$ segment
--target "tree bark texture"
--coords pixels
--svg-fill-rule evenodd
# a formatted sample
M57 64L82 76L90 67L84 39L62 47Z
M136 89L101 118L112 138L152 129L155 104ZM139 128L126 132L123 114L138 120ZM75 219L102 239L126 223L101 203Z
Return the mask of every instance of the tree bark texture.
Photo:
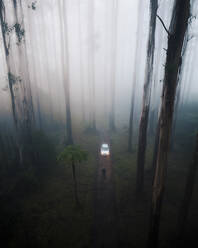
M147 59L146 66L145 79L143 93L143 101L142 110L139 129L138 150L137 161L137 167L136 188L136 193L138 194L142 192L144 184L144 170L145 158L147 139L147 133L148 121L150 104L151 90L152 82L154 57L155 43L156 18L158 6L158 0L151 0L150 3L150 14L149 35L147 51Z
M181 65L182 61L182 51L183 43L188 24L188 20L190 15L190 0L176 0L175 5L173 11L172 18L169 30L168 45L167 56L165 68L165 74L163 90L162 98L162 102L160 116L160 124L159 143L157 159L155 174L154 178L152 195L151 212L149 227L148 246L150 248L154 248L158 247L159 228L162 203L164 193L167 170L167 162L171 131L173 119L174 105L176 90L178 81L178 77L179 69Z

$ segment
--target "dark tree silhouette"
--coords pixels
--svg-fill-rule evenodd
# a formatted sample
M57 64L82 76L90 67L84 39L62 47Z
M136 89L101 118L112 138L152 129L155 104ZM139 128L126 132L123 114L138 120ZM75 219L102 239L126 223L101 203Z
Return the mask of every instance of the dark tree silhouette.
M87 160L88 156L88 153L80 148L79 146L73 145L69 145L62 151L58 157L58 161L62 162L66 165L69 163L72 167L72 173L74 184L74 193L76 205L78 206L80 205L80 201L79 200L77 187L76 170L76 164L78 163L82 163L82 162Z
M184 196L179 213L178 220L178 231L177 238L180 239L181 239L183 235L185 230L185 226L187 218L190 205L193 192L193 190L195 182L196 174L198 166L198 134L196 137L196 144L194 153L193 160L190 165L187 179L185 191Z
M165 73L162 98L162 103L160 115L160 120L159 143L157 159L155 174L153 184L151 212L149 228L148 245L149 248L153 248L158 247L159 226L160 222L160 217L165 185L167 170L167 162L170 139L173 119L174 105L175 98L178 80L179 69L181 65L182 61L182 51L183 43L188 24L188 20L190 15L190 0L176 0L172 15L172 19L168 33L168 46L166 62L165 69Z
M153 69L154 56L155 44L155 36L156 24L156 20L158 5L158 0L151 0L150 3L150 17L149 32L149 36L147 48L147 56L146 67L145 78L143 94L143 102L139 130L138 146L137 165L136 189L136 191L137 195L138 194L142 192L144 184L144 174L145 154L146 152L147 134L148 121L150 104L151 90L152 83Z

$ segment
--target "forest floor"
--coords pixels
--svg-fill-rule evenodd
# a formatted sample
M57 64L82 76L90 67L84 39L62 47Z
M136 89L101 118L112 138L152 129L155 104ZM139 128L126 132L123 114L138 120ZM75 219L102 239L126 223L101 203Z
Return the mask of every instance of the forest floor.
M63 142L57 143L64 137L63 132L51 133L51 141L38 134L37 147L42 155L43 167L39 168L40 174L30 168L23 173L13 173L1 178L0 193L0 235L2 247L15 248L22 247L37 248L80 248L107 247L132 248L144 248L146 244L148 229L150 207L152 174L150 169L152 160L153 139L149 135L148 142L145 171L145 189L140 201L136 202L135 193L136 169L136 142L132 153L127 153L127 139L128 135L126 129L119 129L110 136L111 157L108 159L99 157L99 147L104 140L97 134L91 134L75 130L75 142L89 152L89 158L87 162L77 165L76 172L81 209L76 208L74 197L71 165L63 166L57 163L56 157L64 147ZM196 123L187 111L187 115L182 114L182 118L186 119L177 127L175 149L170 153L166 188L161 218L160 233L160 248L174 247L173 242L175 237L178 211L183 197L188 167L192 159L193 145L192 137L194 134L185 131L197 128ZM196 182L183 243L188 247L198 247L197 239L198 227L198 199L197 195L198 189L198 179ZM107 167L106 178L102 178L101 171L103 167ZM196 240L196 245L191 244Z
M118 241L118 234L117 230L118 226L117 224L118 220L115 198L115 191L113 181L112 179L113 167L111 155L107 156L102 156L98 151L98 158L96 178L95 184L94 205L94 216L93 225L94 229L93 230L93 248L116 248ZM100 146L103 142L110 144L110 139L108 135L104 134L100 136ZM100 151L100 148L97 150ZM110 149L111 151L111 146Z

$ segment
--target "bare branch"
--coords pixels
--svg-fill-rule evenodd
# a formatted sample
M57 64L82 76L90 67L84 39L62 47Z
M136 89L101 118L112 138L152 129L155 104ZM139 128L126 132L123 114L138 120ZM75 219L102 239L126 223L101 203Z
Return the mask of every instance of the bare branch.
M163 26L169 37L171 35L167 28L166 27L163 21L160 16L157 15L158 20L159 19Z

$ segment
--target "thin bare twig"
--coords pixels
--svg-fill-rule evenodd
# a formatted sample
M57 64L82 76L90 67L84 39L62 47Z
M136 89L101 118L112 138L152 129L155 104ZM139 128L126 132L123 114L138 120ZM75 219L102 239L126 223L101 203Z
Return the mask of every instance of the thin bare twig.
M160 16L157 15L158 20L159 19L163 26L169 37L171 35L167 28L166 27L163 21Z

